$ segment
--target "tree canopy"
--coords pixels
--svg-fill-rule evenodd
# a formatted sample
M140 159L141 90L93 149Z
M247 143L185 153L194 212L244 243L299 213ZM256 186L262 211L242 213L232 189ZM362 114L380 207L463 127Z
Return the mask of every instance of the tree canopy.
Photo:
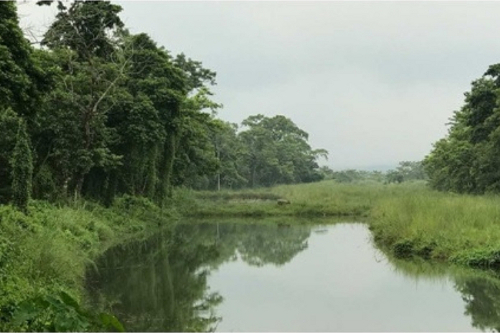
M167 202L175 185L201 189L237 188L321 180L317 159L328 154L325 150L313 150L306 141L309 135L284 116L266 117L262 115L251 116L243 122L242 127L222 121L215 116L222 105L214 100L210 87L216 83L216 73L184 54L172 55L145 33L131 34L120 17L121 6L105 1L75 1L71 2L39 1L40 6L57 4L58 13L43 38L40 48L34 49L24 37L20 28L14 2L0 2L0 128L4 134L0 139L0 202L17 201L23 208L31 196L38 199L57 200L83 197L109 204L117 196L126 194L146 197L160 204Z
M465 102L461 109L455 112L451 119L448 135L435 143L432 151L425 159L424 164L431 186L436 189L464 193L500 192L500 111L499 107L500 87L500 65L496 64L489 67L483 76L473 82L470 92L465 92Z

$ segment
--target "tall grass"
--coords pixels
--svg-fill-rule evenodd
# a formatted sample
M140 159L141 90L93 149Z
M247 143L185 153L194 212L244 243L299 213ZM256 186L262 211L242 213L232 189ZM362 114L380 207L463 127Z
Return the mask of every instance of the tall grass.
M50 326L32 326L27 322L15 323L14 319L27 299L40 300L63 292L69 294L79 302L84 302L84 281L85 271L97 256L111 246L132 237L137 238L144 237L158 229L158 225L164 224L170 215L144 199L125 197L116 201L115 205L108 209L86 202L77 202L70 206L59 207L42 202L31 202L28 216L9 206L0 206L0 331L37 330L49 329L53 323L46 323Z
M368 221L377 243L384 246L400 257L417 256L445 261L450 261L474 267L486 267L500 269L500 196L489 195L485 196L461 195L430 190L423 182L384 185L379 183L339 184L332 180L317 183L279 186L269 188L243 191L201 192L184 192L184 196L189 197L189 208L183 213L187 216L196 217L303 217L330 216L357 218ZM276 198L285 198L292 204L280 206L276 203Z
M471 266L500 268L500 196L479 196L461 195L424 190L402 196L381 199L372 211L372 216L370 224L376 240L390 246L395 253L401 256L416 254L426 257L453 261Z
M370 215L370 210L381 198L401 195L425 188L424 183L413 183L403 186L393 184L385 185L378 183L340 184L330 180L317 183L279 186L253 190L210 192L190 192L191 201L188 209L184 211L185 216L198 217L221 217L225 216L242 217L296 216L303 217L307 216L316 217L349 216L362 218ZM291 201L290 205L278 205L276 199L283 198Z

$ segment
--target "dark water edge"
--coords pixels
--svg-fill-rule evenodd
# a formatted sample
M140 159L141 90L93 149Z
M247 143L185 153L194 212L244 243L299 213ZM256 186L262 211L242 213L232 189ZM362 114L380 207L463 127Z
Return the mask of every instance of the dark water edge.
M96 268L87 272L87 290L94 306L109 309L123 322L127 331L476 331L480 330L493 331L500 327L500 280L485 272L423 262L392 259L375 247L366 223L339 223L332 225L300 225L253 223L223 223L181 224L165 230L145 241L112 248L96 262Z

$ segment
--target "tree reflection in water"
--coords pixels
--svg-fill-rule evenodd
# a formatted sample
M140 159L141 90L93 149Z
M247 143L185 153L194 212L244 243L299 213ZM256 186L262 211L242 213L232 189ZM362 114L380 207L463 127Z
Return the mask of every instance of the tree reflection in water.
M497 273L446 265L434 264L418 259L410 261L392 258L388 259L394 266L397 271L406 276L416 280L423 279L438 279L449 278L454 284L454 288L460 293L462 298L465 303L465 315L471 316L471 323L473 327L486 331L487 330L500 332L500 280Z
M117 315L128 331L210 331L215 329L219 320L214 310L224 299L216 292L210 292L207 283L208 274L225 262L235 260L239 257L249 265L260 266L269 264L279 266L288 263L300 252L306 249L311 230L308 226L282 227L272 224L210 223L178 225L169 230L165 230L144 242L138 242L111 249L96 263L97 269L88 271L88 291L96 306L111 304L108 309ZM446 265L433 264L423 260L402 260L388 257L391 265L398 273L415 280L435 280L450 279L465 303L465 314L471 317L472 325L481 330L500 330L500 279L492 273Z
M256 225L207 223L207 224L178 225L169 230L165 230L144 242L139 242L113 248L106 252L96 264L96 270L90 270L87 277L88 291L97 306L104 306L100 303L110 304L110 310L122 321L127 331L210 331L215 329L219 319L215 314L215 307L222 302L222 298L218 293L210 291L207 285L207 277L210 272L226 261L235 260L239 255L247 264L261 266L267 264L282 265L288 262L298 253L307 248L307 240L310 234L310 227L283 227L261 224Z
M498 332L500 331L500 280L490 276L476 276L478 277L457 278L456 283L456 289L462 294L462 298L466 304L466 309L465 314L470 315L472 319L472 324L473 326L482 330L494 330Z

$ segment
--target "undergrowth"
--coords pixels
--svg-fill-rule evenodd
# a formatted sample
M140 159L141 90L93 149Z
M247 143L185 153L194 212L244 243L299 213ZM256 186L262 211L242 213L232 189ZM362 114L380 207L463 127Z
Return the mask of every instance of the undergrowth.
M18 211L11 206L0 206L0 331L11 331L98 330L118 327L112 316L105 313L86 312L85 297L83 286L85 271L101 253L113 245L124 242L131 238L137 239L149 235L177 215L173 210L161 210L146 199L126 196L116 200L113 206L109 208L83 201L60 207L41 201L31 201L27 215Z

